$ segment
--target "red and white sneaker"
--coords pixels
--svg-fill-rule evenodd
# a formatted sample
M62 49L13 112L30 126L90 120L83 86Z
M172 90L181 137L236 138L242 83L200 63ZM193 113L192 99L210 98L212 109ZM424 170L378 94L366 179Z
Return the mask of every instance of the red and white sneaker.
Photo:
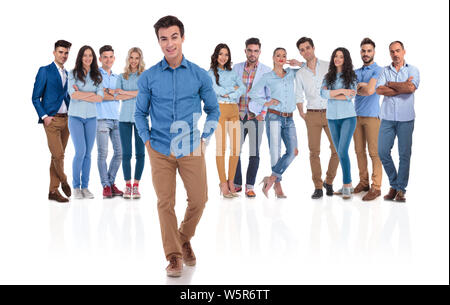
M123 193L123 198L127 199L131 199L132 197L132 189L131 184L126 184L126 188L124 194Z
M140 199L141 197L140 193L139 192L139 188L138 190L139 185L137 184L133 184L133 189L132 198L135 199Z
M118 189L114 183L111 187L112 195L115 196L123 196L123 192Z
M113 194L112 196L112 191L110 186L105 186L103 189L103 197L104 199L111 198L112 198Z

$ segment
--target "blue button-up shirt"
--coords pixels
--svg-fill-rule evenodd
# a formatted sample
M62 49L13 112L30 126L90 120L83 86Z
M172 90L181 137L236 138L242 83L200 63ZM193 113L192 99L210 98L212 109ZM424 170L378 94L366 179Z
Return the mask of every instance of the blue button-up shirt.
M237 104L241 95L245 94L246 88L238 74L234 70L229 71L218 68L219 80L219 85L217 84L215 74L214 76L214 71L210 69L208 73L212 80L213 84L213 88L215 92L218 101L232 102ZM230 97L222 97L227 94ZM240 87L237 89L233 88L236 86Z
M97 118L98 120L102 119L106 119L119 120L120 101L116 100L111 101L107 100L103 100L101 103L97 103ZM108 74L104 69L100 67L99 69L102 75L103 81L103 88L116 89L116 86L118 77L115 73Z
M350 88L345 88L343 79L341 77L342 73L337 73L336 81L331 85L331 88L327 87L327 83L325 78L323 81L322 88L320 93L321 93L322 98L328 99L327 110L326 115L327 119L334 120L347 118L356 116L355 108L353 104L353 99L347 96L347 100L339 100L330 98L330 91L340 89L351 89L356 90L357 86L356 81L352 84Z
M396 121L410 121L415 119L414 102L414 93L409 94L401 94L394 96L384 96L381 108L380 118L385 120ZM419 70L413 66L405 63L405 65L397 72L396 68L391 64L390 66L386 66L381 73L376 86L377 87L384 85L388 82L406 82L411 75L413 77L412 82L415 86L417 90L418 86L419 88L420 78Z
M123 100L121 105L119 121L122 122L135 122L134 116L135 112L136 104L136 98L134 98ZM120 75L117 80L116 89L121 89L127 91L138 91L138 84L137 84L140 74L139 76L137 72L128 74L128 79L125 79L123 74Z
M72 70L68 76L68 92L71 96L75 91L73 85L77 86L80 92L93 92L103 97L104 96L103 89L103 85L100 83L99 85L95 85L88 72L85 78L85 83L75 78ZM83 101L83 100L72 99L69 106L68 115L71 116L79 117L84 119L96 117L97 115L96 103L92 102Z
M355 102L355 110L358 116L369 117L378 117L380 112L380 107L379 102L380 96L375 93L373 95L367 96L356 95ZM378 78L382 70L382 67L378 66L375 62L368 66L364 66L356 70L355 71L357 78L358 83L362 82L367 83L372 79L378 80Z
M200 145L200 133L197 127L198 121L201 116L201 100L205 101L203 109L207 115L205 125L201 137L207 139L215 132L220 114L219 106L212 85L211 79L206 71L183 57L181 65L174 69L169 66L165 58L157 64L141 74L138 83L139 92L137 98L135 117L136 126L140 136L144 143L150 140L152 148L164 155L168 156L172 153L178 158L188 155ZM152 127L150 132L148 118L150 113Z
M295 94L294 85L295 74L299 69L286 68L286 75L281 79L274 71L264 74L259 82L255 83L248 94L251 100L249 107L251 111L253 107L252 104L254 103L258 104L258 108L262 107L267 101L258 94L265 87L269 87L271 98L279 101L279 104L270 106L269 109L285 113L291 113L295 111L297 102Z

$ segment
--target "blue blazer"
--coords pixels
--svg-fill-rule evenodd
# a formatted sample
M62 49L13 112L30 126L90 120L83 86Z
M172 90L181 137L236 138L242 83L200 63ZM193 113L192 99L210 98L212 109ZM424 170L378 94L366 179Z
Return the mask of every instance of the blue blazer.
M63 101L66 103L67 108L69 108L70 101L70 97L68 93L68 76L64 88L62 85L62 80L55 63L40 68L37 74L32 95L32 101L38 115L39 119L38 123L43 123L42 116L46 115L50 116L54 116L58 111L61 106Z

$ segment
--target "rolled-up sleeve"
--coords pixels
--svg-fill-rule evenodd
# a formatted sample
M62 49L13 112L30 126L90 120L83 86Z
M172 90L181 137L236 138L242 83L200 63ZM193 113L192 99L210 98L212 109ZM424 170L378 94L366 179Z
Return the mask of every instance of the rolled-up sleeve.
M75 85L76 81L74 76L73 71L71 71L68 76L68 94L71 96L75 91L76 90L72 87Z
M150 110L151 102L151 97L150 90L148 86L148 78L147 74L143 74L139 79L138 84L138 93L136 101L135 119L135 123L138 133L144 144L150 140L150 133L149 122L148 118Z
M102 97L103 99L104 97L104 87L102 83L100 83L100 84L96 86L96 94Z
M233 91L231 94L229 94L230 99L235 100L241 97L246 91L246 87L243 83L241 77L238 76L237 73L233 72L234 76L234 81L235 85L239 87L237 90L236 89L235 91L233 87Z
M249 91L248 96L251 100L252 102L257 104L261 107L264 107L265 102L266 103L265 99L261 97L259 93L266 87L267 79L266 74L261 77L261 78L258 82L253 85L251 90Z
M409 77L413 77L412 82L415 86L417 90L418 89L420 82L420 75L419 71L416 67L412 67L409 72Z
M216 94L213 88L213 81L206 71L200 71L199 75L202 84L200 90L200 98L203 100L204 104L203 110L207 115L202 135L201 137L208 140L212 135L217 127L218 122L220 115L219 105L217 99Z
M296 99L297 103L304 103L304 92L303 81L301 76L299 72L297 72L295 79L295 83L296 87L295 91L296 95Z
M381 86L385 86L387 80L386 79L386 68L384 68L380 73L378 78L377 81L376 88L377 88Z
M324 99L328 99L326 100L330 99L330 90L327 89L327 84L325 78L322 83L321 89L320 92L320 96Z

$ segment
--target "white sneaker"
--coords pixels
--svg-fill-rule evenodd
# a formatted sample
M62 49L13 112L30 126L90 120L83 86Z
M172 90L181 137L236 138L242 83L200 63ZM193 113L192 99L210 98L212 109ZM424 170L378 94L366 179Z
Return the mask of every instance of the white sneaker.
M74 188L74 199L83 199L84 197L82 190L78 188Z
M86 189L81 189L82 193L85 198L92 199L94 198L94 195L88 190L90 189L84 188Z

